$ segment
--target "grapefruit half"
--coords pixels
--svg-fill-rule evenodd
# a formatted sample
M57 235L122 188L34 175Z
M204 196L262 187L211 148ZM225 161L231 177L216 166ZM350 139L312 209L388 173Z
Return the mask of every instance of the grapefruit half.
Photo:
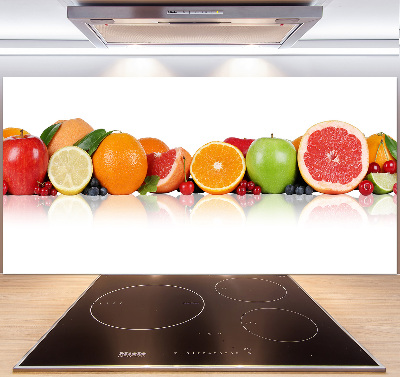
M178 189L179 185L184 181L186 172L186 177L189 177L190 171L190 166L192 158L190 154L184 149L180 147L181 148L175 148L163 153L151 153L147 155L148 168L147 172L147 176L156 175L160 177L160 179L157 185L157 193L167 193ZM185 164L183 157L185 157Z
M305 181L318 192L329 194L342 194L354 190L364 178L367 172L369 163L369 154L368 145L365 136L355 127L347 123L340 121L325 121L312 126L304 135L301 140L298 151L298 162L300 173Z

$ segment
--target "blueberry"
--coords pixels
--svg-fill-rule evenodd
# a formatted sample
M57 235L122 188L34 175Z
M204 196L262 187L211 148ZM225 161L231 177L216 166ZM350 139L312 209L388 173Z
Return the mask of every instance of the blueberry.
M295 191L295 187L292 185L288 185L285 187L285 191L286 195L293 195Z
M98 187L98 188L100 187L100 183L97 178L93 176L89 184L90 187Z
M99 188L97 187L90 187L88 191L88 195L91 196L98 196L99 194Z
M305 190L304 186L299 186L297 187L296 187L295 191L296 195L303 195Z
M305 194L308 195L312 195L313 191L314 191L312 187L310 186L306 186L305 190Z
M86 186L83 191L82 193L85 195L89 195L89 188L91 187L87 186Z
M108 193L106 188L104 187L100 187L99 194L102 196L106 196L107 194Z

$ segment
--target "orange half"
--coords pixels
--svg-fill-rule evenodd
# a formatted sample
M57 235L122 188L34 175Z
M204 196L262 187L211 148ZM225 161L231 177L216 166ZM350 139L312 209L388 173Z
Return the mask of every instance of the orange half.
M233 191L243 178L246 170L245 160L241 151L236 147L230 144L223 142L214 141L204 145L195 152L190 168L191 175L193 179L200 188L206 192L212 194L225 194Z

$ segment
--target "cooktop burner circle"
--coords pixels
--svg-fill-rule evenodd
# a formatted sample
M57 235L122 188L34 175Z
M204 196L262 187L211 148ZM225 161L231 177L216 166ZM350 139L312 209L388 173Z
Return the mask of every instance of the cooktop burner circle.
M240 277L238 278L229 278L218 282L215 286L215 290L222 296L229 299L237 301L250 303L251 302L274 302L283 299L287 294L286 288L280 284L273 281L255 277Z
M192 320L197 317L203 312L205 304L203 297L194 291L186 288L174 285L133 285L113 290L104 294L95 300L90 307L90 314L95 320L105 326L117 329L128 330L157 330L170 328L184 324Z
M270 341L279 342L300 342L307 341L315 337L318 333L318 326L314 321L305 315L290 310L279 308L256 308L243 314L241 318L241 323L244 329L256 336Z

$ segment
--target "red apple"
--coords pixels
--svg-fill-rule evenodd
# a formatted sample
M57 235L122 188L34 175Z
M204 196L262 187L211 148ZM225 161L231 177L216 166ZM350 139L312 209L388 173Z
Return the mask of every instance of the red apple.
M247 152L250 146L255 139L250 139L242 138L244 139L234 137L230 137L224 140L224 142L225 142L235 146L243 153L244 157L246 157Z
M38 181L42 182L46 174L49 159L46 146L40 138L30 135L24 135L22 136L14 136L4 139L3 144L3 180L8 184L8 193L16 195L33 195L35 187Z

